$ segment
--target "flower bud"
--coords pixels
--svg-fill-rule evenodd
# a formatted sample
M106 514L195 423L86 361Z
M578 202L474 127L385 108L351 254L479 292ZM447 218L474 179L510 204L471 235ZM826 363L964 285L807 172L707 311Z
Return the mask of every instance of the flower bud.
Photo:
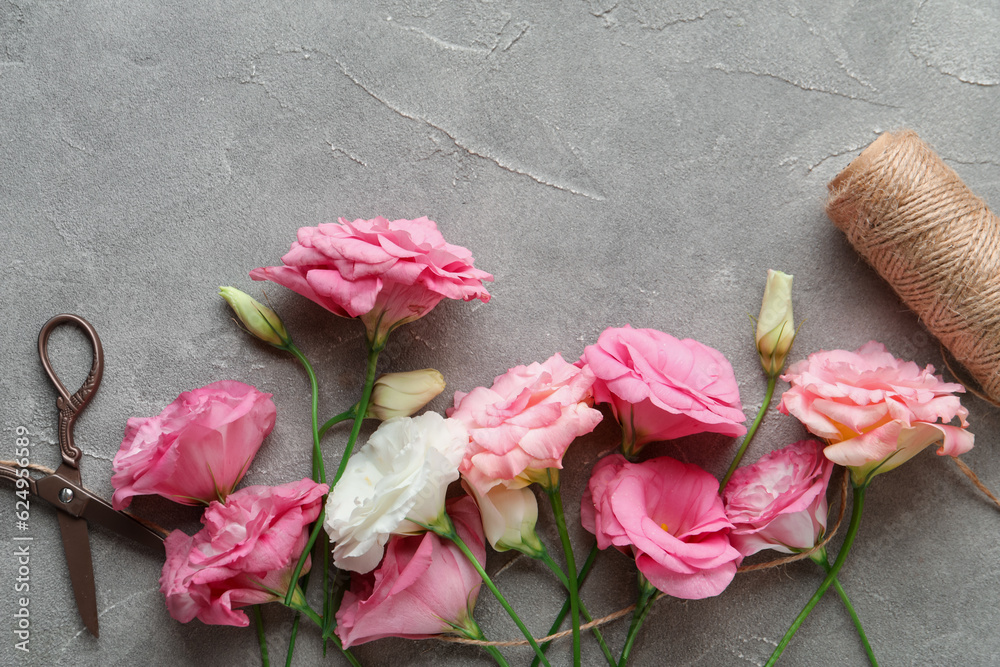
M219 287L220 294L232 308L240 320L249 332L265 342L277 347L282 348L291 344L291 339L281 320L273 310L265 306L245 293L233 287Z
M441 373L433 368L414 371L385 374L376 379L365 418L384 420L396 417L407 417L414 414L444 390L445 382Z
M795 336L791 296L793 276L778 271L768 270L767 280L756 330L756 344L764 370L770 377L781 372Z
M533 558L541 558L544 550L536 531L538 511L536 498L530 488L509 488L501 484L492 487L484 494L468 481L463 479L463 486L475 499L478 505L486 538L493 548L498 551L516 550Z

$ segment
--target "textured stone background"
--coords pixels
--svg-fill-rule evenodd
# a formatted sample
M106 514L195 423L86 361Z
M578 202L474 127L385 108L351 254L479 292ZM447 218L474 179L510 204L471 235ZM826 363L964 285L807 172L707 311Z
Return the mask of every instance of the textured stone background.
M746 314L757 311L767 267L794 272L796 316L805 322L792 356L879 339L899 356L941 366L937 343L850 247L822 212L827 182L881 131L912 126L984 198L1000 207L998 5L959 0L850 2L570 0L562 2L408 1L266 3L0 0L0 303L1 453L12 453L17 425L29 428L36 462L56 464L54 395L35 357L36 332L51 315L69 310L90 319L103 337L108 366L99 395L77 424L84 481L109 496L111 466L127 417L155 415L181 391L228 377L274 392L279 420L247 478L251 483L280 483L309 471L308 384L293 360L242 335L214 291L226 283L260 294L246 272L278 261L300 226L347 217L429 217L496 276L491 304L447 303L395 336L381 367L394 370L435 366L456 391L484 384L512 365L545 359L557 350L573 360L605 327L629 323L702 340L732 359L749 416L759 408L764 386ZM993 665L999 652L1000 516L947 461L928 452L874 483L858 541L842 577L885 665ZM31 653L13 651L14 496L0 496L0 661L6 664L254 664L258 653L252 631L173 622L158 591L159 558L99 528L91 530L102 635L97 641L84 630L73 603L53 510L31 506ZM740 577L718 598L700 601L662 600L652 612L633 654L633 665L760 665L821 578L809 562ZM323 413L333 414L356 401L363 363L362 329L279 287L267 293L321 372ZM785 655L787 665L864 664L864 655L842 606L832 597L821 602ZM541 635L558 606L557 586L533 563L492 554L488 565L532 628ZM386 639L357 649L364 664L492 664L477 648ZM584 589L593 613L608 614L635 600L629 560L608 552ZM993 488L1000 488L1000 411L968 397L977 447L965 458ZM571 523L589 466L616 443L610 419L570 451L564 478ZM651 448L723 472L736 446L726 438L696 437ZM69 386L81 382L90 358L82 338L69 329L58 337L53 355ZM802 436L797 422L771 411L747 460ZM167 526L195 530L198 511L140 498L134 510ZM485 593L476 612L491 637L516 639L516 630ZM265 613L273 655L282 656L291 615L274 605ZM315 664L323 655L314 631L302 630L297 664ZM627 620L605 629L612 646L622 646ZM337 460L345 435L327 438L328 463ZM569 663L568 641L554 649L554 666ZM592 642L585 638L586 664L603 664ZM591 543L579 527L573 535L581 555ZM555 530L546 516L540 531L554 545Z

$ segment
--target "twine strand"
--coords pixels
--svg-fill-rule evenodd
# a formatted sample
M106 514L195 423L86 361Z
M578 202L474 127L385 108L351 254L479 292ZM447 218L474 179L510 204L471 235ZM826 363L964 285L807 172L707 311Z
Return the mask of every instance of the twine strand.
M840 500L836 519L833 526L827 533L823 540L809 550L769 561L739 567L736 573L742 573L770 569L808 558L813 553L825 547L838 532L846 513L849 477L848 468L842 468L841 483L839 487ZM474 640L461 637L440 635L435 638L440 641L478 646L515 647L528 645L527 640L503 641ZM1000 507L1000 501L979 479L967 464L956 457L952 457L958 467L973 483L978 489ZM583 631L612 622L634 611L637 605L633 604L625 608L580 626ZM537 643L549 642L571 635L572 628L536 639ZM658 592L653 599L657 600L664 597L664 593Z
M497 641L475 640L460 637L440 635L435 638L445 642L465 644L479 646L509 647L528 646L527 640L511 641ZM628 607L581 625L580 630L582 632L618 619L632 612L637 604L633 604ZM539 644L572 635L573 630L570 629L535 639Z
M826 546L839 530L846 512L846 504L849 478L847 469L843 467L843 472L839 489L840 501L836 521L822 541L809 550L769 561L739 567L736 573L742 573L770 569L807 558L816 551ZM500 648L524 646L528 645L527 640L499 641L474 640L456 636L440 635L436 637L439 641L486 647L491 646ZM637 604L632 605L581 625L582 632L617 620L633 612ZM958 458L954 458L956 465L973 483L976 487L1000 507L1000 500L982 483L969 466ZM548 642L572 635L572 628L536 639L537 644ZM54 474L55 471L42 465L31 463L26 468L46 474ZM134 517L146 526L164 536L168 533L156 524ZM0 460L0 464L14 468L19 466L15 461ZM653 599L658 600L663 597L664 593L658 592Z
M967 464L957 457L952 457L958 467L970 480L977 488L989 498L1000 508L1000 501L980 480Z
M47 474L54 474L56 471L39 464L30 463L26 466L21 466L15 461L0 460L0 465L6 466L10 468L16 468L25 467L30 470Z
M1000 401L995 401L980 391L974 379L968 377L968 374L956 369L952 364L948 353L942 345L939 348L945 366L951 375L960 383L964 386L967 392L972 394L981 400L995 407L1000 408Z
M833 527L822 541L810 550L789 556L757 564L738 567L737 573L749 572L777 567L792 562L808 558L810 554L822 548L831 540L838 530L845 515L848 484L848 474L845 467L840 490L840 503L837 518ZM440 641L478 646L509 647L525 646L529 644L526 640L504 641L473 640L462 637L439 635L435 638ZM583 631L614 621L634 611L636 603L583 625L579 628ZM572 634L572 628L553 634L542 637L536 638L536 642L540 644L562 638ZM665 596L663 592L658 592L652 600L658 600Z

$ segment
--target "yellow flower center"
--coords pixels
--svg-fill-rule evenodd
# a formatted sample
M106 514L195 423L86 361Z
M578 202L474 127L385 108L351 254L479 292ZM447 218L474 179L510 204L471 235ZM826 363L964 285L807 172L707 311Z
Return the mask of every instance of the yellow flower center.
M660 526L665 532L669 532L669 529L666 523L661 523Z

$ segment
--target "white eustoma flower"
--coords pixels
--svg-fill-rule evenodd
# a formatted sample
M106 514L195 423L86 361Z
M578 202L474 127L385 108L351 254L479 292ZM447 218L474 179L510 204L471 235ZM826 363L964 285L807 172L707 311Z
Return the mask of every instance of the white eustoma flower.
M469 440L467 429L463 424L435 413L426 413L416 418L400 417L383 422L365 445L350 458L344 475L329 495L326 508L325 527L334 545L334 563L338 568L363 573L373 570L381 560L386 542L392 534L417 534L424 530L409 519L426 524L433 523L444 510L445 495L448 485L459 477L458 467L464 456Z

